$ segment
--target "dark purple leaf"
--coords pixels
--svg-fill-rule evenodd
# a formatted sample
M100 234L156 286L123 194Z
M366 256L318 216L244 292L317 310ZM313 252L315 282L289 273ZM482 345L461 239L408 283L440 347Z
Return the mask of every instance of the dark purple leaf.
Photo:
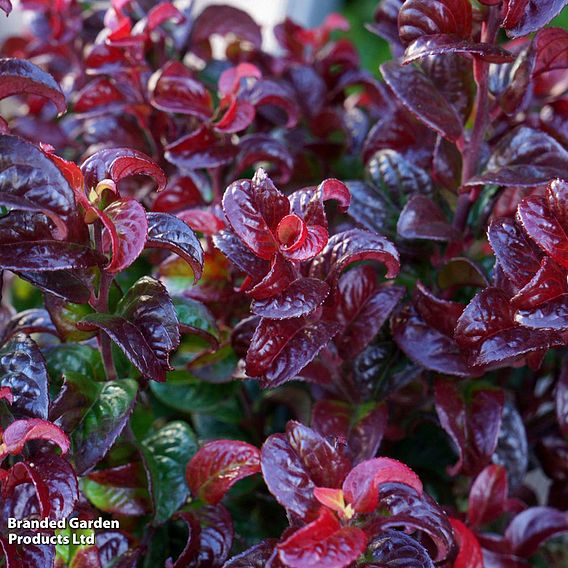
M264 568L267 566L267 562L273 554L277 542L274 538L273 539L265 540L255 545L241 553L233 557L225 563L224 568Z
M174 518L183 520L186 525L188 532L186 543L183 550L174 563L171 558L167 559L165 564L165 568L184 568L187 566L195 566L195 560L199 552L201 542L201 527L197 518L190 512L183 511L176 514Z
M213 108L211 96L203 84L194 78L193 73L184 65L177 61L170 61L152 77L150 82L151 104L156 108L165 112L185 114L195 116L203 120L207 120L212 116Z
M437 55L460 54L470 54L482 60L492 63L505 63L513 60L514 56L507 51L495 45L487 43L477 43L461 39L454 35L441 34L437 35L432 35L422 36L413 41L406 50L402 62L407 64L423 58Z
M542 543L553 536L561 533L568 532L568 519L566 514L550 507L532 507L515 516L505 531L505 537L511 544L514 553L521 557L531 557Z
M374 260L384 264L387 269L386 278L394 278L398 273L400 266L398 251L390 241L383 237L372 232L359 229L351 229L332 236L321 254L315 258L310 267L310 275L328 279L333 286L343 270L353 263L364 260Z
M399 34L402 42L407 44L420 37L441 34L451 34L459 38L467 38L471 34L472 26L472 8L468 0L406 0L400 10L398 17Z
M564 331L568 331L568 294L564 293L535 307L517 310L514 317L515 321L521 325L532 329L547 330Z
M322 78L312 67L305 65L294 65L288 72L290 80L297 96L297 100L304 114L308 116L317 116L324 107L327 88L325 82Z
M315 519L320 505L313 495L314 487L339 488L351 467L351 463L347 458L343 447L333 445L315 431L294 421L287 423L286 434L275 434L268 437L261 450L261 463L262 473L269 490L294 519L298 518L307 521Z
M394 338L400 349L413 361L422 367L441 373L465 377L475 375L475 371L470 368L463 354L454 339L427 324L413 308L407 306L391 318L391 326Z
M292 155L283 143L270 135L262 134L251 134L241 138L239 145L239 151L236 157L237 170L236 175L250 167L256 167L256 164L268 162L271 166L268 170L269 174L281 183L285 183L290 179L294 165L294 160Z
M500 428L504 402L504 392L497 389L478 389L473 392L470 400L466 403L455 384L446 380L437 380L435 387L436 409L441 425L453 440L459 455L459 461L448 470L451 475L456 475L459 471L466 475L477 475L489 461L497 445Z
M12 7L11 0L0 0L0 9L1 9L7 14L5 15L9 15L12 9Z
M58 337L58 333L47 310L39 308L32 308L18 313L9 318L4 325L3 333L0 337L0 342L5 342L13 336L19 333L23 333L29 335L33 333L47 333Z
M404 49L400 41L398 26L398 13L405 0L381 0L377 5L374 14L374 21L366 25L367 29L373 33L385 39L390 44L392 54L397 57L401 55Z
M127 177L134 175L144 175L153 178L157 185L157 191L164 189L166 185L166 177L164 172L150 157L139 151L127 148L111 148L98 151L85 160L81 166L84 177L86 189L94 188L101 180L109 179L117 183Z
M568 432L568 366L566 360L564 360L562 370L558 379L556 390L555 403L556 401L556 414L559 427L565 437Z
M535 37L536 61L533 73L535 77L541 74L556 70L562 70L568 68L568 31L561 28L546 28L539 31Z
M13 95L29 94L44 97L52 101L55 105L59 113L65 112L67 105L66 106L65 96L59 85L50 74L41 69L29 61L21 59L9 58L0 58L0 99ZM10 7L10 3L2 5L0 8L8 12Z
M121 272L130 266L138 257L145 247L148 230L148 222L146 218L146 212L140 203L132 198L116 200L98 214L106 229L103 235L103 242L106 249L112 248L112 258L105 270L111 273Z
M368 546L369 560L375 563L382 568L394 568L400 566L406 566L416 568L434 568L434 565L426 549L415 539L401 531L391 530L387 529L382 532L371 540Z
M165 213L147 213L148 231L146 245L147 248L165 248L175 253L185 260L191 267L194 273L194 283L201 277L203 266L203 250L201 244L192 230L187 224L175 216Z
M241 97L246 101L258 108L265 105L275 106L281 109L286 113L287 119L285 126L288 128L294 127L298 121L299 109L294 99L294 95L285 84L276 83L276 81L260 79L254 83L252 87L242 92Z
M323 303L329 292L329 286L323 281L313 278L301 278L291 283L281 294L262 300L254 300L251 305L251 312L262 317L274 319L283 319L300 317L310 314Z
M337 323L320 320L313 322L305 318L295 318L284 320L271 320L262 318L252 338L246 358L246 371L249 376L262 378L264 385L273 387L295 378L317 355L321 349L327 345L340 328Z
M41 290L55 295L73 303L82 304L87 304L92 295L92 271L76 269L76 270L47 271L39 272L18 272L19 276Z
M277 545L280 560L287 566L291 568L303 568L308 566L321 567L327 566L336 568L349 566L364 552L367 541L367 536L360 528L349 526L343 526L334 514L327 509L322 509L318 518L295 532L283 542Z
M49 399L48 394L48 377L44 358L35 342L24 334L18 334L8 343L0 349L0 386L10 388L13 395L13 401L11 407L12 413L17 417L26 416L47 419Z
M464 309L464 305L458 302L440 299L431 292L418 280L413 295L414 305L419 315L423 318L426 323L449 337L452 337L458 320Z
M397 227L397 231L399 235L406 239L422 239L440 241L448 241L457 240L458 234L448 221L446 216L438 205L428 197L421 195L414 195L410 199L402 211L398 220Z
M233 540L233 527L230 513L221 505L213 506L209 505L199 509L195 514L199 521L201 526L199 553L195 564L199 567L206 566L213 568L221 568L228 557L230 552Z
M455 142L462 134L462 122L455 110L447 101L428 76L414 66L401 66L395 62L389 62L381 65L380 69L386 82L403 106L426 125L444 137Z
M213 242L219 251L240 270L246 274L256 278L266 275L268 279L270 272L276 272L274 280L275 289L270 291L266 297L276 294L287 286L291 280L282 282L281 277L288 263L283 260L279 256L274 258L272 269L269 262L258 257L230 230L223 230L213 236Z
M467 181L466 186L473 186L483 184L492 184L515 187L528 187L547 182L556 177L568 177L568 151L553 138L541 131L525 126L519 126L503 137L496 146L483 174Z
M516 223L511 218L500 218L491 222L488 231L489 242L501 267L509 279L517 285L525 286L540 269L542 255L527 239Z
M518 37L526 35L537 30L545 25L558 15L566 4L566 0L509 0L507 3L507 11L503 25L510 37Z
M361 409L340 401L325 399L317 402L314 406L312 412L312 427L319 433L327 438L347 439L350 455L355 465L363 461L375 457L387 425L387 407L383 404L378 404L361 416Z
M359 266L343 274L339 280L333 318L342 326L341 332L334 339L340 355L345 359L352 358L364 349L378 332L390 315L404 294L404 288L387 284L377 285L375 272L371 266Z

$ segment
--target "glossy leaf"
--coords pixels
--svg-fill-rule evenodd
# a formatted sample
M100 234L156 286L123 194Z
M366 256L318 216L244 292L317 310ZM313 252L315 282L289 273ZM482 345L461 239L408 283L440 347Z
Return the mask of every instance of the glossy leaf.
M142 454L147 472L154 508L154 524L160 524L168 520L174 513L186 500L189 494L185 478L185 469L188 462L197 449L197 442L191 429L183 421L169 422L169 424L145 437L140 444Z
M74 461L78 473L84 473L93 468L107 453L126 425L133 409L137 392L137 383L130 379L122 379L96 385L92 392L88 393L83 391L87 398L79 424L75 426L72 434Z
M387 84L403 106L427 126L454 143L462 134L462 127L461 120L454 109L446 100L428 77L416 67L412 66L403 67L394 62L389 62L381 65L381 71Z
M0 99L13 95L28 94L44 97L48 99L54 103L59 113L65 112L66 106L65 96L60 87L51 75L30 62L22 59L8 58L2 58L0 61L0 76L1 80L0 95ZM10 4L9 2L0 7L8 13L9 13Z
M462 522L454 518L449 519L455 534L459 549L458 554L453 564L454 568L483 568L485 566L481 547L474 533Z
M29 336L19 334L0 349L0 387L11 389L13 400L11 404L11 412L18 417L24 416L47 419L49 399L48 394L48 376L45 361L36 343Z
M260 377L266 385L276 386L294 378L307 364L311 362L340 329L338 324L322 320L313 322L305 318L294 318L282 320L271 320L262 318L252 338L246 358L246 371L249 376Z
M408 202L402 211L398 220L397 227L397 231L400 236L406 239L422 239L438 241L447 241L456 240L458 235L450 224L442 211L437 204L426 196L414 195Z
M472 27L472 8L467 0L435 0L431 2L424 0L406 0L400 10L398 17L399 34L402 42L407 44L420 37L441 34L451 34L458 37L465 38L470 35Z
M389 529L383 531L371 540L368 546L370 554L370 560L376 565L387 568L394 567L401 564L418 568L433 568L434 565L425 547L416 540L403 532Z
M377 285L375 271L369 266L360 266L352 269L341 276L338 283L336 310L334 316L335 320L343 327L340 333L335 337L334 341L338 348L339 354L344 358L354 357L366 347L388 319L391 313L404 294L404 289L398 286L382 285Z
M509 0L507 7L507 12L503 26L511 37L517 37L526 35L541 28L554 18L563 8L566 4L565 0Z
M61 429L50 422L37 418L31 418L13 421L3 432L2 437L2 443L0 446L0 457L4 457L7 455L16 455L21 453L26 443L32 440L46 440L58 445L64 455L68 452L70 445L68 437Z
M493 464L483 469L476 478L470 490L468 502L468 522L470 526L475 527L492 522L507 510L508 486L506 470L501 466Z
M228 440L216 440L207 443L195 454L187 466L186 475L188 483L194 496L202 499L207 503L214 505L218 503L232 486L241 479L260 472L260 453L257 448L247 443Z
M319 517L306 526L301 528L284 541L277 545L280 559L288 566L292 568L343 568L350 565L362 554L366 546L367 537L363 531L356 527L342 527L338 520L330 511L323 509Z
M147 240L145 246L152 248L164 248L178 255L186 261L191 267L194 273L194 281L198 281L201 276L203 267L203 250L199 241L190 227L180 219L172 215L165 213L147 213L147 219L148 227Z

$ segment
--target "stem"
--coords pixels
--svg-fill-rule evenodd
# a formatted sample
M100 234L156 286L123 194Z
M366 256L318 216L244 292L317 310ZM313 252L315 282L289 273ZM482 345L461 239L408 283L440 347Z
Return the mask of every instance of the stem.
M470 141L461 148L463 166L461 184L462 186L477 173L485 132L489 122L489 99L488 78L489 66L487 62L476 58L474 62L474 76L477 86L474 121ZM453 226L462 233L465 229L468 215L473 201L471 191L459 195ZM498 12L493 6L488 9L488 17L482 28L481 41L485 43L494 43L498 29Z
M99 345L107 379L111 381L116 380L117 375L112 355L112 350L111 341L108 335L101 330L98 336ZM96 311L104 313L108 312L108 299L110 288L114 278L113 275L101 269L99 291L98 296L94 307ZM102 253L102 224L98 221L94 226L94 236L95 246L98 251Z

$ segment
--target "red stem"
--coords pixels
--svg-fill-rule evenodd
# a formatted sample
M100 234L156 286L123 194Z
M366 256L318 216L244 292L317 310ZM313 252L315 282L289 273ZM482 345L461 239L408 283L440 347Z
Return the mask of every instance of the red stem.
M474 76L477 86L473 127L469 142L463 145L461 149L463 166L461 184L462 186L477 173L485 132L489 122L489 98L488 77L489 67L488 63L480 59L474 58ZM473 202L473 192L464 192L459 197L453 223L454 228L463 233L465 229L470 208ZM498 10L491 6L488 11L488 17L482 28L481 41L487 43L495 43L498 27Z

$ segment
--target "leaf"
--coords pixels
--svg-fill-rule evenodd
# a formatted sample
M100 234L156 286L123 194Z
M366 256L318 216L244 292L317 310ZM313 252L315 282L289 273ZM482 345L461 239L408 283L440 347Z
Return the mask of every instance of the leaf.
M307 364L311 362L340 329L338 324L321 320L313 322L305 318L294 318L283 320L271 320L262 318L252 338L246 358L246 371L249 376L256 377L261 377L264 384L273 387L295 378Z
M566 4L565 0L510 0L507 4L507 11L503 25L509 36L514 38L526 35L540 29L558 15Z
M381 0L377 5L374 14L374 21L365 26L369 31L385 39L390 45L392 55L395 57L402 55L403 47L400 40L398 25L398 15L404 0Z
M107 232L103 233L103 240L105 248L112 245L112 258L105 270L111 273L118 273L129 267L138 257L146 245L146 239L148 231L148 224L144 208L135 199L120 199L113 202L98 214L105 227Z
M135 367L145 376L154 380L164 381L166 370L170 370L169 356L180 344L179 325L172 301L162 284L149 277L143 277L132 286L117 305L117 315L97 313L86 316L78 324L79 329L87 330L97 328L103 330L120 348Z
M533 555L541 544L551 537L560 533L568 532L568 520L565 513L550 507L532 507L515 516L508 526L505 532L505 537L511 545L513 552L519 556L527 558Z
M223 210L231 226L240 239L259 257L268 260L277 252L277 244L273 233L281 219L289 213L290 205L287 198L277 189L263 171L259 169L252 181L242 180L235 182L228 187L223 197Z
M471 527L475 528L485 524L490 523L498 518L501 514L507 510L508 490L507 474L505 468L499 465L491 464L484 468L475 479L470 490L468 502L468 523Z
M343 568L351 565L364 551L366 547L367 537L360 528L347 526L343 527L332 512L323 508L318 518L295 532L285 540L277 545L279 558L285 565L291 568Z
M402 42L407 44L420 37L441 34L450 34L460 38L468 38L472 30L472 9L470 3L466 0L406 0L400 9L398 17L399 34Z
M564 437L568 431L568 367L564 359L562 368L556 387L556 394L555 398L556 406L556 414L559 427Z
M504 63L514 61L514 56L509 52L499 46L486 43L479 43L461 39L457 36L449 34L436 34L417 37L407 48L402 59L402 64L408 64L420 59L438 55L459 54L469 54L481 60L491 63Z
M363 461L375 457L386 429L388 418L387 407L381 403L361 406L350 405L338 400L323 399L316 402L312 410L312 428L324 437L329 438L345 439L355 465Z
M280 83L267 79L259 79L249 88L242 92L241 97L252 105L257 108L266 105L274 106L279 108L286 113L286 128L292 128L297 124L299 116L299 109L294 98L294 94L289 90L285 84Z
M454 443L459 456L458 462L447 471L451 475L456 475L459 471L466 475L477 475L487 464L496 448L500 429L504 403L504 393L501 389L479 388L471 393L467 404L455 384L447 380L440 379L435 382L435 395L436 409L441 425L451 438Z
M398 220L397 227L397 231L400 236L406 239L422 239L438 241L452 241L458 239L458 234L448 221L445 215L437 204L428 197L420 195L414 195L409 200L402 211Z
M568 307L566 303L568 299L568 294L565 293L545 302L537 307L516 310L514 317L515 321L524 327L537 330L545 330L564 331L568 330Z
M518 126L503 137L496 145L484 173L467 181L465 186L469 187L482 184L494 184L509 187L528 187L547 182L556 177L568 178L568 152L558 141L541 131L525 126Z
M12 9L12 5L10 0L0 0L0 9L1 9L7 14L5 15L9 15Z
M197 450L197 442L193 433L186 423L179 421L174 421L146 437L141 441L140 446L147 473L154 506L154 524L161 524L167 521L186 500L189 494L185 478L185 468L191 457Z
M454 531L458 545L459 551L453 565L454 568L485 568L483 555L481 547L474 533L462 522L454 518L450 518L450 522Z
M219 132L228 133L233 133L240 132L246 129L254 120L256 113L254 106L248 102L233 98L225 113L218 122L215 123L215 130Z
M556 70L560 70L568 68L568 58L567 54L568 48L568 31L561 28L546 28L539 31L535 37L536 60L533 72L533 77Z
M359 513L370 513L376 509L379 499L379 488L382 484L391 483L403 483L414 489L418 495L422 495L423 487L419 478L408 466L394 459L384 457L380 457L365 461L356 466L347 476L343 484L343 490L346 502L350 503L355 511Z
M426 548L415 539L401 531L393 530L384 530L370 542L367 549L370 554L369 559L373 562L372 566L380 566L385 568L396 567L397 565L406 566L412 566L415 568L435 568Z
M211 345L212 349L218 349L219 345L220 333L214 316L204 304L195 300L188 298L174 297L172 300L180 326L180 333L194 333L206 339Z
M167 213L147 213L148 232L145 246L148 248L165 248L175 253L185 260L191 267L194 273L194 283L201 278L203 267L203 250L201 244L192 229L184 222L180 219Z
M273 539L269 539L263 541L240 553L228 560L224 567L225 568L263 568L268 564L266 564L273 554L277 540Z
M272 165L267 170L272 177L282 183L287 183L291 177L294 164L294 159L287 146L275 137L265 134L249 134L240 138L239 145L239 151L236 157L235 161L237 165L237 174L246 170L251 167L256 168L262 166L266 167L267 163Z
M334 339L341 357L345 359L352 358L365 348L379 331L404 294L404 288L387 284L377 285L376 280L376 274L371 266L357 266L341 276L338 283L337 298L334 319L342 325L342 330Z
M407 306L391 317L391 327L395 342L404 353L413 361L424 368L441 373L465 377L475 375L475 371L469 366L456 341L451 337L432 327L411 307Z
M152 511L150 498L146 489L139 487L120 487L98 483L86 477L81 480L81 491L90 502L98 509L107 513L127 516L141 516L149 514Z
M304 521L310 521L316 518L320 505L313 495L315 487L339 488L352 465L345 455L342 447L333 445L315 431L292 420L287 425L285 434L274 434L268 437L261 449L261 461L262 475L269 490L286 510L291 519L300 519Z
M50 422L37 418L32 418L13 421L2 433L2 442L0 445L0 459L8 455L16 455L21 453L26 443L32 440L46 440L58 445L64 455L68 452L70 445L68 437L61 429Z
M400 265L398 252L392 243L387 239L370 231L359 229L351 229L333 235L320 255L314 259L310 267L310 276L321 277L327 277L329 284L334 285L343 270L353 263L365 260L374 260L384 264L387 269L386 278L393 278L399 273Z
M134 406L137 390L137 383L131 379L122 379L97 385L95 389L87 395L87 403L80 422L74 429L72 435L74 460L77 473L81 475L93 468L107 453L126 425ZM71 381L76 383L76 378Z
M229 440L216 440L207 443L195 454L187 465L186 476L189 485L194 496L203 500L207 503L213 505L217 504L234 484L241 479L260 472L260 451L249 443Z
M64 113L67 107L65 97L59 85L50 74L46 72L29 61L23 59L9 58L0 58L0 99L15 95L27 94L39 96L46 98L54 103L59 113ZM0 7L8 14L11 9L11 3L4 0Z
M18 334L0 349L0 386L4 388L10 388L13 396L13 401L11 405L11 412L17 417L23 416L47 419L49 402L48 391L48 379L45 361L36 343L30 338L22 334Z
M540 268L541 256L537 248L533 247L519 227L512 219L506 218L494 219L489 226L488 233L489 242L501 267L510 280L523 286L529 282Z
M195 513L201 526L201 531L199 551L197 562L198 566L210 566L213 568L221 568L228 557L233 543L233 527L230 513L221 505L208 505L201 508Z
M416 67L410 66L403 67L393 61L381 65L380 68L386 83L404 107L430 128L442 136L453 142L459 139L463 132L461 120L454 109L446 100L430 79Z
M93 188L102 180L109 179L117 183L127 177L134 175L144 175L153 178L157 185L157 191L164 189L167 181L165 173L149 156L137 150L126 148L106 148L96 152L84 161L81 166L84 178L86 190Z
M267 318L278 319L296 318L310 314L322 304L326 298L329 292L329 286L324 282L318 279L312 278L299 278L293 282L282 292L278 295L273 297L259 300L254 300L251 305L251 313Z
M162 111L190 115L205 120L210 119L213 113L212 97L203 84L194 78L190 70L184 65L177 61L169 61L150 78L149 87L152 106Z
M165 568L182 568L189 565L195 564L195 559L199 552L201 536L201 528L197 517L192 513L183 511L176 514L175 519L182 519L186 525L188 533L187 540L184 548L174 563L170 557L166 561Z

